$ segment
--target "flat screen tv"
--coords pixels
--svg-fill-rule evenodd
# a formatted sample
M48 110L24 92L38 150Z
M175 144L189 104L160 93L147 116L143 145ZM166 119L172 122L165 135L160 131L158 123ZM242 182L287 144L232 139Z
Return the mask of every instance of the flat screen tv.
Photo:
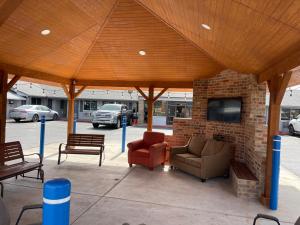
M214 98L208 99L208 105L207 120L212 121L219 121L231 123L240 123L241 119L242 102L242 98L241 97L237 97L235 98Z

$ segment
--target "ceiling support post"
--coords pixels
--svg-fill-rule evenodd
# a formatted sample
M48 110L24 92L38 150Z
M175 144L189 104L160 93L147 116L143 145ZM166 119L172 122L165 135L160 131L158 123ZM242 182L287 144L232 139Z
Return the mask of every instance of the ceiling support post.
M68 122L67 133L68 135L72 133L73 133L74 119L75 100L75 81L73 80L69 86L68 95Z
M280 107L284 94L289 82L292 72L288 72L283 74L283 76L273 76L271 80L268 80L268 86L270 94L269 106L268 121L267 147L266 161L265 176L265 182L264 193L262 196L261 201L265 206L269 206L270 200L271 188L272 166L272 153L273 149L272 142L273 136L278 134L279 132L280 113L281 109Z
M0 71L0 144L4 144L5 142L6 120L7 100L7 88L8 74L4 71ZM3 165L4 165L4 152L2 151L0 151L0 166Z

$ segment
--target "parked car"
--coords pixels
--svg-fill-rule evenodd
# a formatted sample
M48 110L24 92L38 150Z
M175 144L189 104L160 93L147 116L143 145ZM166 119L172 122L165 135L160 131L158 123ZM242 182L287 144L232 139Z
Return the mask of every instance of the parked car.
M60 117L59 116L58 112L54 111L47 107L42 105L24 105L20 106L9 111L9 118L13 119L17 122L18 122L22 121L20 120L37 122L41 119L42 115L45 115L46 120L56 120Z
M127 124L131 126L132 122L133 112L130 110L128 110L127 106L122 104L105 104L100 107L100 109L92 113L92 116L91 121L93 125L94 128L98 128L100 124L101 125L111 125L115 127L116 128L120 128L122 124L121 123L121 118L122 112L126 114L127 120Z
M300 134L300 115L299 115L294 119L292 119L289 123L289 127L288 125L289 130L289 134L291 135Z

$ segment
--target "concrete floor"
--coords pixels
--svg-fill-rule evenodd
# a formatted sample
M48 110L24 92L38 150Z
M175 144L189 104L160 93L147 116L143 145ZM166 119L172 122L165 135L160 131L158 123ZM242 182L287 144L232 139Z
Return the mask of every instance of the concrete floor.
M252 224L253 217L258 213L266 213L278 216L284 224L292 224L299 215L300 189L300 177L291 176L291 172L282 171L282 180L286 179L280 187L280 207L278 211L273 212L265 208L256 200L248 200L236 198L233 194L228 180L223 178L210 180L203 184L196 178L175 170L170 171L161 167L152 172L140 166L128 168L126 154L120 155L114 146L107 147L105 160L102 167L97 166L98 157L92 156L71 156L60 166L56 166L57 155L53 155L57 152L57 143L46 146L45 174L47 179L58 177L64 177L70 179L72 183L71 218L72 225L91 225L95 224L120 225L127 223L131 225L145 224L149 225L162 224L188 224L241 225ZM41 202L42 192L42 185L40 181L29 179L10 179L5 182L5 193L4 200L8 207L14 222L20 210L23 205ZM38 221L41 217L41 212L37 211L28 213L21 224L25 224ZM37 149L31 149L27 152L33 152ZM288 180L293 182L286 182Z
M252 224L253 219L257 213L265 213L277 216L285 224L293 224L300 215L299 207L300 199L300 179L297 161L300 157L298 153L300 144L300 138L294 137L283 137L283 145L279 203L279 210L275 212L269 210L264 207L256 200L250 200L235 198L228 180L223 178L210 180L203 184L196 178L176 170L170 170L161 167L151 171L139 166L128 167L126 154L120 154L120 145L116 134L109 136L111 141L106 147L105 160L102 167L97 166L98 156L77 156L72 155L60 166L56 165L58 143L48 143L45 149L45 164L44 168L46 179L52 179L58 177L64 177L70 179L72 183L71 212L71 224L80 225L121 225L125 223L132 225L146 224L151 225L161 224L184 225L205 225L243 225ZM41 203L42 197L42 185L40 181L29 179L10 179L5 182L4 200L10 211L13 224L22 206L28 204ZM27 224L41 220L41 212L37 210L26 214L21 224ZM129 139L134 139L141 136L143 130L131 128ZM26 149L26 153L35 152L39 149L35 147ZM12 136L14 131L10 130ZM53 135L58 137L57 133Z

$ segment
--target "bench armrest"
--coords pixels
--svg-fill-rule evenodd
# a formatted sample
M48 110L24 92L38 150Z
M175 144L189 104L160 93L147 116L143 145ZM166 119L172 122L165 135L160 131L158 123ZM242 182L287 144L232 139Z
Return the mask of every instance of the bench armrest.
M59 154L62 150L62 146L65 146L66 148L66 144L62 143L60 143L59 148Z
M255 225L257 220L257 219L261 218L274 221L279 225L280 225L280 223L278 219L277 217L276 219L276 217L264 214L257 214L257 215L254 220L253 225Z
M30 156L37 155L39 157L40 163L42 163L43 159L41 155L38 153L34 153L30 154L23 155L25 156Z
M19 215L17 220L16 225L18 225L22 217L24 212L29 210L38 209L42 209L43 207L43 205L41 204L35 204L33 205L27 205L23 207Z

